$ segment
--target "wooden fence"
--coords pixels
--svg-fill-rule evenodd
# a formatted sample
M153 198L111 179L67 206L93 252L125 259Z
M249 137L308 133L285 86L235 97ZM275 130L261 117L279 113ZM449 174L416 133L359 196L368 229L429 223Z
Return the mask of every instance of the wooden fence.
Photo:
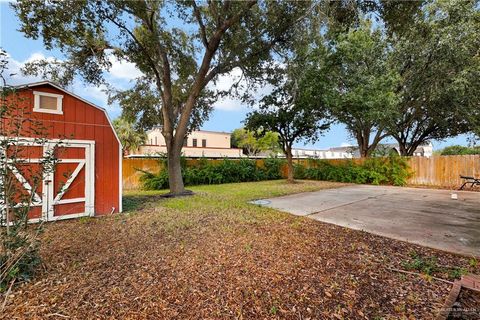
M462 182L459 175L480 176L480 155L471 155L459 156L436 156L428 158L424 157L411 157L407 159L409 165L412 171L412 175L408 182L411 185L420 185L444 188L458 188ZM138 169L154 173L157 173L164 168L162 164L158 159L150 158L125 158L123 161L123 186L125 190L133 189L137 189L141 187L139 179L142 174ZM333 163L339 163L350 160L339 159L327 160ZM196 163L199 160L187 160L187 165ZM294 161L306 164L308 160L296 160ZM259 159L257 160L258 165L263 165L263 160ZM286 175L286 168L283 168L283 174ZM208 160L216 162L221 160ZM353 161L361 161L359 158Z
M408 162L413 174L408 183L412 185L421 185L448 188L458 188L462 182L459 175L474 176L480 176L480 155L457 155L455 156L435 156L427 158L425 157L412 157L408 159Z

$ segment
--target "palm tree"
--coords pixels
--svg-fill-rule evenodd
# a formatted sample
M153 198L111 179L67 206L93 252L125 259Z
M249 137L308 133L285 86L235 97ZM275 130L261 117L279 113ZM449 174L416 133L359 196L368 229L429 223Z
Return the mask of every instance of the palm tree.
M136 150L143 144L144 144L147 139L147 135L142 131L137 130L134 125L134 123L129 121L125 118L119 117L113 121L113 125L121 142L123 146L124 154L125 155L132 151Z

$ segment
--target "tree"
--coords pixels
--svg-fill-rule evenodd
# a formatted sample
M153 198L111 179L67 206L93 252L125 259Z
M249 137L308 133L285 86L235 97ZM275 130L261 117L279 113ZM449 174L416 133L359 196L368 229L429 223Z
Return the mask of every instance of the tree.
M269 131L259 136L256 132L242 128L237 128L232 133L232 147L242 148L245 154L249 156L256 156L261 152L270 151L275 154L279 149L278 133L273 132Z
M369 157L382 139L387 136L385 129L386 121L392 114L396 98L394 91L397 78L394 72L389 69L387 60L389 54L387 44L380 30L372 30L371 21L363 20L359 26L337 36L330 47L327 59L330 69L325 71L323 66L325 59L321 57L315 57L320 63L318 73L328 73L332 86L328 105L333 116L340 122L344 124L351 135L356 139L361 157ZM312 80L312 86L318 83Z
M167 148L170 193L176 196L185 192L181 171L180 158L184 139L190 130L197 128L206 119L211 108L211 99L226 92L206 92L208 85L217 80L219 75L228 73L239 67L246 79L255 80L270 69L273 49L277 52L287 49L297 24L307 15L313 12L311 2L275 1L210 1L198 3L194 1L82 1L72 0L57 2L30 1L24 0L12 4L21 22L21 31L28 37L35 39L41 38L48 49L58 48L67 59L54 64L42 62L28 65L26 70L33 73L41 72L64 82L71 82L77 75L89 83L100 84L105 82L104 72L111 67L111 58L115 57L134 63L144 76L137 79L133 88L120 95L129 99L141 92L148 92L148 104L137 107L142 123L161 124Z
M290 64L285 67L283 74L286 80L275 88L272 93L264 97L261 101L259 109L249 113L245 122L247 128L261 134L271 131L278 133L280 145L287 159L288 169L287 181L294 182L293 169L293 161L292 148L294 143L301 140L305 141L314 142L318 139L320 133L328 129L330 125L329 117L323 99L324 88L317 84L314 91L311 86L308 85L311 78L305 71L304 59L300 58L291 60ZM326 86L326 79L320 79L316 78L317 83L322 83Z
M469 155L480 154L480 146L475 146L469 147L457 145L452 145L454 146L450 146L446 147L440 151L440 155Z
M124 150L124 154L128 154L128 152L134 151L138 149L142 145L146 142L147 136L144 132L135 128L134 123L129 121L126 118L120 117L113 121L113 125L116 132L122 144Z
M480 60L478 54L480 39L477 32L480 28L480 14L477 1L436 1L424 6L421 12L414 17L413 24L401 34L392 35L393 58L392 62L401 77L397 91L400 98L396 107L397 112L391 117L388 126L388 133L397 140L402 155L411 156L418 146L431 140L441 140L471 131L473 122L480 118L479 100L480 80Z

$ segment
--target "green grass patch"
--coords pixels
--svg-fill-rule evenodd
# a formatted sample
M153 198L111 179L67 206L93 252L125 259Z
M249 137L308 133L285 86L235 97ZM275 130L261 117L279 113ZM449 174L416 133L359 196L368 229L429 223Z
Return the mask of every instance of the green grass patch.
M464 275L468 274L470 269L474 270L477 267L471 264L467 267L447 266L440 265L436 256L429 256L429 257L421 255L414 251L409 254L411 258L402 262L402 267L410 271L415 271L423 274L427 276L432 276L436 274L443 275L449 279L453 280L460 279Z
M173 198L161 198L169 190L147 191L127 191L123 197L125 212L130 213L144 209L154 211L156 215L149 215L152 220L148 223L156 223L170 233L191 228L200 228L205 225L214 223L222 232L230 232L244 225L257 224L274 220L277 221L290 216L272 209L251 204L248 201L259 199L279 196L288 194L318 190L341 186L342 184L316 181L300 181L294 184L288 183L284 180L241 183L233 183L218 185L209 185L195 186L188 188L194 192L193 196Z

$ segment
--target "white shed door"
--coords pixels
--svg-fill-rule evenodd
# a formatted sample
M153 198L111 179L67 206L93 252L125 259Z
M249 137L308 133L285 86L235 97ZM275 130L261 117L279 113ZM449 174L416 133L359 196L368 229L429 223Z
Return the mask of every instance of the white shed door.
M53 139L41 144L30 138L23 138L13 144L9 150L3 150L2 154L8 157L12 150L17 150L15 160L7 160L7 169L12 178L20 200L27 197L19 195L26 195L32 199L29 214L29 221L34 222L42 220L50 221L94 215L95 183L94 159L95 145L93 141L84 141L68 140L59 142ZM54 171L44 176L40 184L35 183L36 177L41 177L41 163L45 154L53 151L57 160ZM3 203L0 203L1 214L4 214ZM26 205L20 202L18 206Z
M46 213L47 220L49 221L79 217L84 216L89 216L94 214L94 145L89 143L80 143L72 142L61 146L55 146L55 154L58 161L55 167L55 171L43 180L43 185L42 212Z

